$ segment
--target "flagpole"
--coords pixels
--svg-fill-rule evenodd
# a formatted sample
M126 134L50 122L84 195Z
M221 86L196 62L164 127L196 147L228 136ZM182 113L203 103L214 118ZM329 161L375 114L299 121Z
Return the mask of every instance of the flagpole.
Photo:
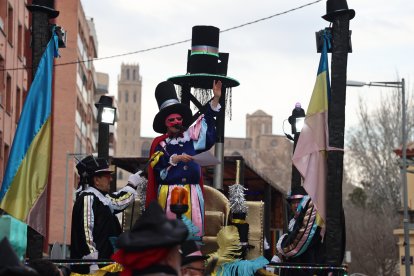
M327 167L326 208L326 232L325 237L326 263L334 265L340 265L343 261L345 246L345 224L343 211L342 194L343 163L344 149L345 110L346 94L347 62L349 48L349 23L355 14L354 10L349 10L346 1L327 0L327 13L323 18L332 23L332 36L331 87L331 92L328 110L329 147L334 149L328 150Z

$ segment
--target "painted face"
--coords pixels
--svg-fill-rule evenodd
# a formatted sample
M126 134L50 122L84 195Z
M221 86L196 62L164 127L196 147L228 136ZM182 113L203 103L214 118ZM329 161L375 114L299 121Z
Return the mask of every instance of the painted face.
M183 119L181 115L176 113L168 115L165 121L165 125L168 127L171 127L175 125L182 125Z

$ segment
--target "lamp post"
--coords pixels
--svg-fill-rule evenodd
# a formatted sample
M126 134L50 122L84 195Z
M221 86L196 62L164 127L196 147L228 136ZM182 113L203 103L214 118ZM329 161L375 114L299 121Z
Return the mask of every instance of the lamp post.
M370 82L368 83L356 81L347 80L347 86L361 87L364 86L388 87L401 89L401 93L402 117L402 161L401 172L402 176L403 200L403 219L404 235L405 257L405 275L410 275L410 248L409 229L408 206L407 172L407 144L406 121L406 116L405 93L405 81L402 77L401 81L391 82Z
M113 125L115 122L116 107L115 109L112 105L113 103L113 98L108 96L101 96L98 103L94 103L98 111L97 121L99 125L98 140L98 158L104 158L108 161L109 155L109 125Z
M305 115L305 111L301 108L301 104L300 103L296 103L295 107L292 111L292 115L288 118L288 121L291 125L291 132L293 136L293 139L289 134L288 138L294 142L293 149L294 153L300 133L304 123ZM293 188L301 185L301 176L299 172L296 167L292 164L291 190Z

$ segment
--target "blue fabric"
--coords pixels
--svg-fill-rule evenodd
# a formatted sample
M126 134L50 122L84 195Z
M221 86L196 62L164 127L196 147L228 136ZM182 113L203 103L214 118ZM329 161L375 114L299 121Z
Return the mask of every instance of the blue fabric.
M13 180L22 162L22 160L26 158L26 154L32 142L43 125L51 115L51 111L52 89L51 90L53 64L54 58L58 56L58 38L53 30L53 37L49 42L41 59L39 64L32 84L30 88L25 102L22 111L13 142L9 158L2 183L0 194L0 201L2 200L13 182Z
M201 128L198 140L194 141L194 148L196 151L203 150L206 148L206 138L207 140L206 134L208 126L204 118L201 121Z

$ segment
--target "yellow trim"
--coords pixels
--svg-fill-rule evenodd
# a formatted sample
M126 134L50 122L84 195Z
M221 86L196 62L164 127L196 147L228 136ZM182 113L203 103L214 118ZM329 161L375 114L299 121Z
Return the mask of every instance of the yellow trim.
M114 263L101 268L97 271L95 273L89 274L81 274L73 272L69 275L72 276L102 276L106 274L108 272L118 272L123 271L123 266L117 263Z
M159 162L159 158L164 155L164 153L160 151L158 151L153 154L152 155L150 158L151 161L152 159L151 164L150 162L152 168L156 166L155 165Z

